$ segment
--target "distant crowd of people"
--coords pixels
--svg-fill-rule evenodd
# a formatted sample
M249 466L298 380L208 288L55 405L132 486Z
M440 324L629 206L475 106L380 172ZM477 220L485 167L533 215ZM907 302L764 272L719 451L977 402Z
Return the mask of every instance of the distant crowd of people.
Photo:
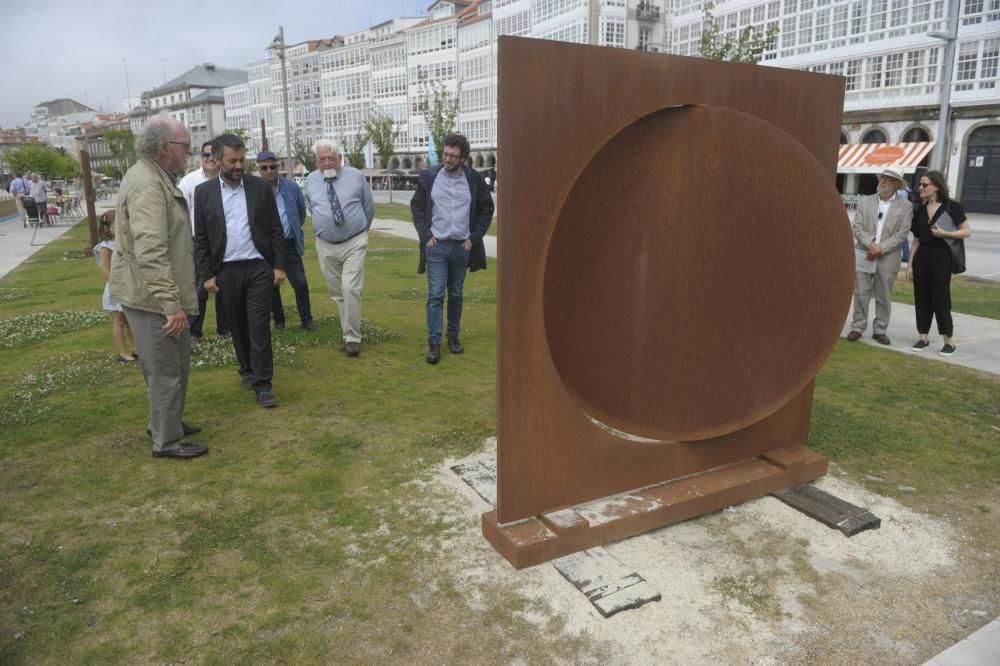
M192 458L207 454L207 448L187 439L202 429L183 420L192 346L201 338L209 294L214 294L217 334L232 339L242 389L252 390L261 407L275 408L271 318L277 330L286 327L280 287L291 282L302 329L316 331L303 257L307 249L303 229L308 210L312 218L316 256L331 299L337 304L341 329L340 352L358 358L362 349L361 309L369 229L376 213L371 189L360 171L345 164L336 142L321 139L313 147L317 166L301 187L278 173L278 156L266 150L255 156L260 177L246 174L246 147L239 137L226 133L201 146L201 167L177 180L191 152L191 135L182 123L165 115L150 119L137 138L138 159L122 180L115 214L101 221L101 239L95 255L107 282L105 308L112 312L119 361L139 363L146 382L149 408L148 427L154 457ZM470 146L465 136L450 133L443 141L443 164L421 171L410 207L420 240L419 272L427 274L428 363L439 363L443 335L452 354L464 352L460 337L465 273L486 267L484 237L493 217L494 205L484 178L467 164ZM442 329L447 294L447 330Z
M932 322L936 321L938 333L942 336L942 345L938 353L946 357L954 355L957 349L953 341L953 320L951 314L951 276L965 271L964 240L971 235L971 227L960 203L952 199L943 174L930 170L920 177L916 202L910 202L907 184L900 166L890 166L879 174L877 192L861 200L852 223L852 231L856 244L855 282L852 319L847 340L858 341L867 328L869 303L874 294L876 305L872 338L882 345L891 345L887 332L891 313L892 291L901 266L904 243L913 234L905 278L913 283L918 339L910 349L915 352L925 351L930 345L929 336Z

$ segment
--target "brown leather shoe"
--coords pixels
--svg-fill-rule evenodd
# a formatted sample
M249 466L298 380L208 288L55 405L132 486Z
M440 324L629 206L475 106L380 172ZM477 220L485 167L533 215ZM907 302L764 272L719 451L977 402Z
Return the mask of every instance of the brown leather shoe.
M857 341L863 336L860 332L851 330L846 337L847 340L852 342Z
M884 334L877 334L877 333L872 336L873 340L874 340L880 344L885 345L890 345L891 343L890 339Z

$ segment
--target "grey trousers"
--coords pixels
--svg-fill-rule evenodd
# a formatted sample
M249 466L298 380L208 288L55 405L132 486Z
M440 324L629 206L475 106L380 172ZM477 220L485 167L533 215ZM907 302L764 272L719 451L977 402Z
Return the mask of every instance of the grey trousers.
M887 272L878 267L875 273L856 272L851 330L863 333L867 327L869 305L873 290L876 302L875 318L873 322L873 334L886 334L891 314L892 291L897 275L897 271Z
M148 391L149 414L148 427L152 435L154 452L179 450L183 435L182 420L185 404L190 364L190 331L186 329L182 334L176 337L167 336L162 329L167 320L164 315L122 306L133 333L136 349Z

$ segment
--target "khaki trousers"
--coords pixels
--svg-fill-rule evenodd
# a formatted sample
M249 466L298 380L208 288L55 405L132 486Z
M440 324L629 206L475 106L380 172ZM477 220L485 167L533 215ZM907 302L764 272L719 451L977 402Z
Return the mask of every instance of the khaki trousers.
M361 342L361 307L366 255L368 246L368 232L363 232L342 243L330 243L316 237L316 248L321 270L327 284L329 296L337 305L342 328L344 342Z
M167 320L164 315L122 306L133 334L137 353L147 387L149 408L148 428L152 434L154 452L179 450L183 435L182 420L185 404L190 364L190 332L187 328L181 335L174 337L167 336L162 329Z
M22 200L23 195L17 194L15 198L16 207L21 220L22 224L26 224L27 217L26 212Z
M873 291L876 302L875 318L873 322L873 334L886 334L891 314L892 291L897 275L897 271L883 271L880 265L874 273L856 272L851 330L863 333L867 327L869 305Z

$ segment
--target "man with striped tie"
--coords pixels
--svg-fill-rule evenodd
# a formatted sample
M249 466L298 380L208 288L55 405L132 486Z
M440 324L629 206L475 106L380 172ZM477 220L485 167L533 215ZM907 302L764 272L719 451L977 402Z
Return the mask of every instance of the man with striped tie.
M304 189L307 205L310 211L316 236L316 248L321 270L326 281L330 297L337 305L344 339L338 348L352 358L358 356L361 348L361 306L366 254L368 246L368 231L374 218L374 202L372 193L364 177L358 169L343 164L343 158L336 144L332 140L320 139L314 146L317 168L307 176Z

